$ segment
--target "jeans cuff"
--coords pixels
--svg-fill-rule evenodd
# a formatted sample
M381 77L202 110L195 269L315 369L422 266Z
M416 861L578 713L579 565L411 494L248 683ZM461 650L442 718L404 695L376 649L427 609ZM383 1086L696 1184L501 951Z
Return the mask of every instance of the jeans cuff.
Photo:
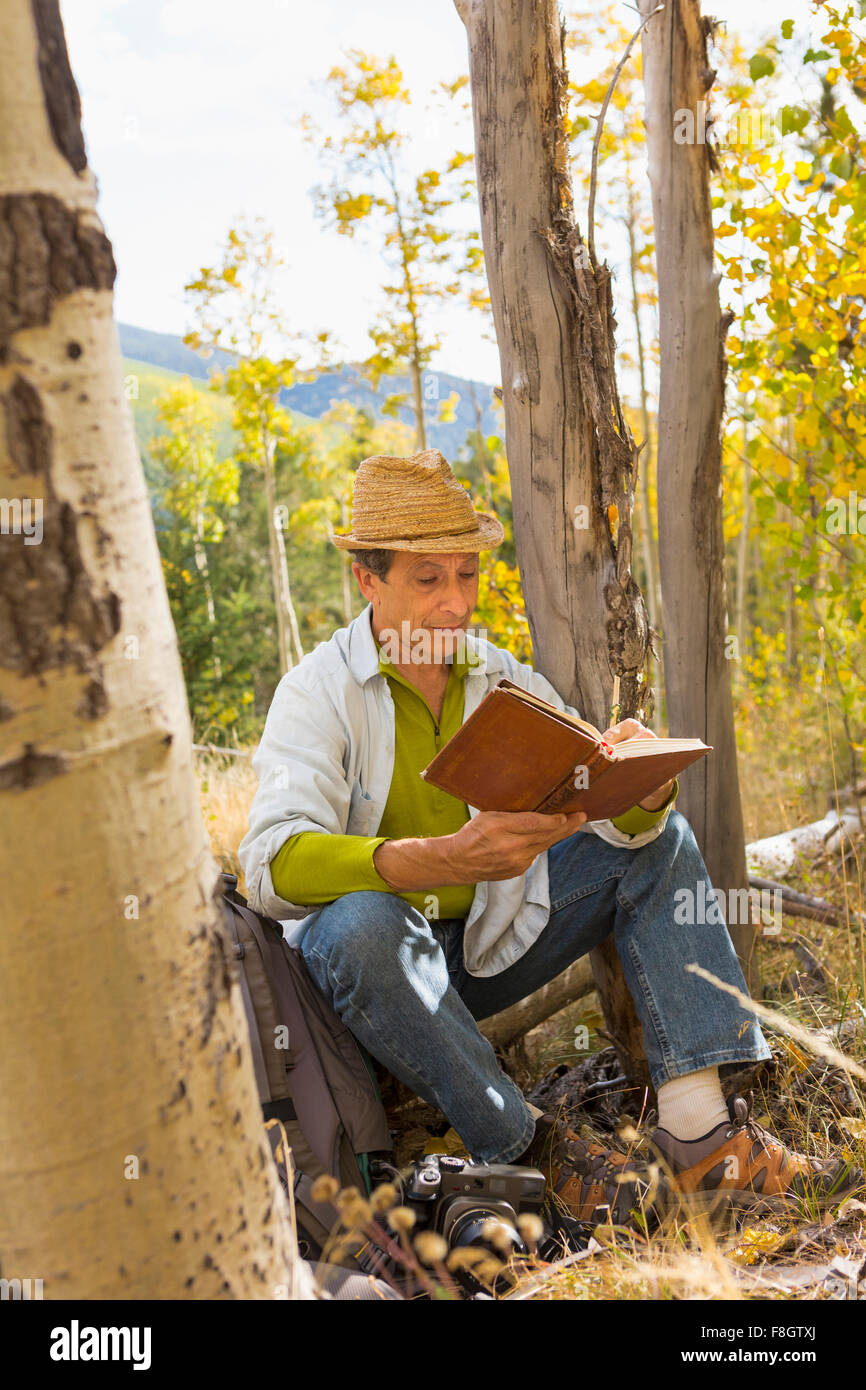
M772 1053L764 1040L763 1046L732 1047L705 1054L677 1066L676 1070L669 1066L651 1069L651 1078L654 1089L658 1091L659 1087L667 1082L708 1067L734 1063L757 1063L763 1061L772 1060Z
M488 1163L511 1163L527 1149L535 1136L536 1121L527 1107L527 1124L522 1138L503 1153L485 1160Z

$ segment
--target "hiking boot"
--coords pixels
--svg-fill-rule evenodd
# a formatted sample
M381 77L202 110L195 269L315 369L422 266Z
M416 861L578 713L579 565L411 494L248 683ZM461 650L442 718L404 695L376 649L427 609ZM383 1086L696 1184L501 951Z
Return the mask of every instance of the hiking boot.
M650 1147L659 1153L672 1175L672 1194L681 1193L685 1205L696 1211L746 1207L764 1212L789 1212L799 1206L813 1212L840 1201L864 1182L862 1170L846 1160L812 1158L790 1149L752 1117L752 1092L745 1096L735 1094L726 1099L731 1122L721 1124L696 1141L681 1141L658 1127L651 1136Z
M545 1114L536 1120L535 1137L526 1152L512 1162L539 1168L546 1176L555 1199L575 1220L589 1224L646 1225L654 1215L654 1206L659 1194L658 1164L655 1174L649 1172L649 1164L630 1159L627 1155L584 1140L553 1115Z

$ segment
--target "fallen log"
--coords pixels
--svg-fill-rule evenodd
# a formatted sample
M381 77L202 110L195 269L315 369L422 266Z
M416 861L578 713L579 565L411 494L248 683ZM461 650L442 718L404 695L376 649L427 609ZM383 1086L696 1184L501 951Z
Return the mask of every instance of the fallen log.
M838 926L844 924L844 915L834 905L823 899L804 894L782 883L750 875L749 886L761 890L769 891L780 894L782 899L782 911L792 916L802 916L829 925ZM849 908L850 918L859 918L860 914Z
M577 960L562 973L540 989L506 1009L481 1021L478 1026L483 1035L497 1048L506 1048L569 1004L591 992L596 986L588 955Z
M860 815L856 805L842 808L841 814L831 808L821 820L754 841L746 845L747 863L750 871L782 877L796 869L798 864L815 862L823 853L838 854L860 831Z

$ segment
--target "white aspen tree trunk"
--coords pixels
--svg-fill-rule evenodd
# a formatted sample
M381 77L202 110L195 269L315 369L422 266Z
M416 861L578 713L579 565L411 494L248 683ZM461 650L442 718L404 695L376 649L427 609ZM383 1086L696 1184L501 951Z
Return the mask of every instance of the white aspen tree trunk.
M301 640L296 610L292 598L284 536L283 530L281 526L277 530L277 548L280 572L280 579L282 596L281 601L284 609L288 615L289 631L296 661L300 662L304 655L304 651Z
M351 555L341 550L337 550L340 556L341 596L344 624L348 626L353 619L353 589L351 565ZM343 532L350 528L350 512L346 497L340 497L340 525ZM334 533L333 527L329 525L329 539L333 539Z
M657 574L657 565L650 502L650 485L654 460L653 442L649 406L649 396L646 378L646 363L640 309L640 298L637 281L637 248L635 232L636 210L634 203L633 190L629 187L629 200L625 222L628 237L630 282L635 329L641 412L641 422L645 441L640 460L640 472L644 486L636 489L635 512L640 513L641 527L641 548L647 579L646 599L651 626L660 633L661 605Z
M275 464L276 440L263 428L262 439L269 527L269 541L274 595L278 624L278 640L282 674L293 668L292 650L297 661L301 660L304 654L301 642L296 611L292 601L283 529L277 512Z
M179 1299L312 1297L264 1132L238 987L215 894L217 874L203 829L192 762L189 717L149 505L124 387L112 302L114 257L96 212L96 182L86 163L77 90L69 66L57 0L3 0L0 29L0 494L39 505L40 533L0 536L0 833L4 869L0 945L0 1248L4 1278L42 1278L45 1299Z
M281 675L287 673L293 666L290 644L288 613L285 605L278 545L281 537L281 531L276 511L276 494L272 450L269 446L273 441L265 441L263 465L264 470L271 574L277 625L278 645Z
M737 638L737 660L742 661L745 656L745 623L746 599L749 577L751 506L750 490L751 470L748 453L749 439L749 423L748 416L750 391L743 401L742 426L742 458L741 462L743 498L742 503L741 532L738 540L735 600L735 630ZM740 329L744 343L748 337L748 322L744 312ZM745 255L745 237L741 235L740 243L741 257Z
M219 681L222 675L220 658L217 650L215 605L204 536L204 523L200 508L196 513L194 535L194 553L196 565L202 580L207 608L214 678Z
M721 433L725 372L724 340L731 316L721 314L710 196L711 149L703 134L707 95L715 74L708 64L707 39L713 24L701 16L699 0L666 0L666 8L647 23L642 35L648 157L654 219L658 277L661 366L658 432L658 521L666 700L671 735L702 737L715 751L683 775L678 805L692 825L715 889L724 891L747 888L743 819L740 800L730 670L726 654L727 616L721 494ZM729 923L730 932L747 975L754 944L754 928L748 923ZM678 143L674 131L684 132L684 112L691 112L692 139ZM655 10L656 0L638 0L643 17Z
M574 220L564 116L567 91L563 32L554 0L517 5L508 0L454 0L468 36L481 228L499 352L516 544L536 665L562 696L602 729L608 726L615 677L619 679L621 716L645 712L648 627L645 605L631 572L631 517L637 453L619 402L615 377L613 315L609 268L593 262ZM607 1024L629 1077L648 1083L641 1031L612 939L593 952L593 967Z
M410 363L410 374L412 385L414 410L416 423L416 452L424 452L427 448L427 442L421 371L416 357L414 355Z
M748 422L744 415L742 423L742 446L743 454L741 463L743 496L741 526L737 550L736 619L735 628L738 645L738 659L742 660L745 654L745 623L746 597L749 575L750 482L751 469L748 457Z

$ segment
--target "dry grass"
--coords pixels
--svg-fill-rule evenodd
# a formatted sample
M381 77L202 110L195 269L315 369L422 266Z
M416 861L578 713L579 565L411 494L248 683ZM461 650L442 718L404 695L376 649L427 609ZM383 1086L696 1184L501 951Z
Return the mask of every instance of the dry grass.
M824 1214L806 1207L787 1217L749 1219L711 1227L704 1218L682 1213L672 1228L645 1238L636 1235L602 1239L603 1248L573 1267L553 1272L532 1291L532 1299L835 1299L853 1296L843 1270L866 1260L866 1194L864 1190L835 1208ZM828 927L800 918L785 918L781 938L759 938L758 959L767 1002L777 1013L823 1037L855 1063L866 1064L866 993L863 985L864 935L853 914L848 927ZM866 1171L866 1086L789 1036L782 1023L764 1028L774 1054L773 1079L758 1087L754 1098L755 1116L791 1147L815 1156L845 1155ZM542 1065L580 1061L573 1045L575 1023L598 1007L591 995L528 1037L524 1055ZM861 843L846 872L837 864L822 865L797 885L856 912L863 911ZM796 944L805 944L820 963L825 977L823 984L804 974ZM603 1143L616 1144L615 1135L582 1123L581 1132ZM837 1259L841 1271L813 1281L811 1271L824 1271ZM646 1150L646 1127L630 1151ZM866 1296L866 1266L859 1282L860 1296ZM540 1270L529 1275L535 1287ZM585 1117L573 1114L573 1124Z
M237 855L237 849L247 830L249 810L257 784L250 758L209 754L198 754L196 759L203 818L208 831L213 855L223 871L238 874L241 891L245 891L242 873Z
M866 1255L866 1209L854 1203L824 1218L805 1211L797 1219L746 1220L741 1229L710 1228L705 1219L683 1216L667 1230L649 1236L598 1231L599 1249L571 1267L547 1272L531 1264L523 1284L532 1299L816 1299L845 1297L839 1279L810 1284L802 1281L810 1266ZM781 938L759 938L758 955L767 1004L793 1021L818 1031L853 1060L866 1064L866 941L858 913L866 912L863 878L864 844L859 844L844 869L837 858L816 865L795 884L844 908L849 914L847 927L828 927L803 919L785 918ZM766 1028L775 1055L775 1076L755 1097L756 1116L791 1146L812 1154L848 1153L866 1170L866 1088L786 1036L782 1025ZM223 869L240 874L236 848L245 832L256 779L248 759L199 755L198 764L203 810L214 854ZM792 785L780 750L778 776L763 767L750 777L747 757L743 784L746 819L750 836L770 834L824 813L815 787ZM597 998L593 995L570 1007L528 1036L521 1060L534 1080L558 1063L576 1064L575 1026L588 1022L591 1037L599 1020ZM804 975L796 944L806 945L824 969L823 983ZM616 1142L611 1133L596 1133L602 1142ZM866 1276L859 1284L866 1297Z

